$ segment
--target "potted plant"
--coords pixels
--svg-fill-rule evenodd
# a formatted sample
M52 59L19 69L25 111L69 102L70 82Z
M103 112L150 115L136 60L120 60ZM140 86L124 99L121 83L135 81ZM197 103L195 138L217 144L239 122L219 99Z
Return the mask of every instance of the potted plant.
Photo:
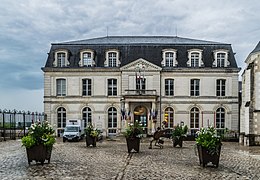
M50 163L51 154L53 145L55 142L54 131L53 129L48 122L49 121L43 121L45 122L40 123L42 122L33 123L29 129L28 134L22 138L22 145L26 147L27 156L29 165L34 160L37 162L35 163L39 162L43 165L46 159L47 161L48 159L48 163Z
M85 130L86 140L86 144L88 148L91 144L94 147L96 147L96 144L98 137L100 134L101 133L100 130L96 129L95 130L92 124L90 124Z
M201 128L197 133L196 143L198 151L200 163L204 167L210 162L217 167L218 167L219 163L219 159L221 150L221 145L222 145L220 136L217 135L217 132L215 128L213 127L210 127L206 128Z
M183 144L183 138L186 136L188 129L187 125L183 126L182 126L178 124L174 129L172 135L173 145L175 148L178 144L181 148Z
M124 136L125 134L127 144L128 152L129 154L132 150L136 150L134 151L139 152L140 146L140 140L142 136L143 131L141 126L138 121L137 119L134 123L129 123L127 128L125 129Z

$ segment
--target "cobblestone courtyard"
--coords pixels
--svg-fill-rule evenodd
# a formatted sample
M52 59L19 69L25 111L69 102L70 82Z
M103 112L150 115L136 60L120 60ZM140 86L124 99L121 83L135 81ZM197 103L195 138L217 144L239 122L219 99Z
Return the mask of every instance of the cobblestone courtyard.
M170 140L166 141L163 149L156 148L152 149L148 149L149 145L149 139L144 139L141 145L139 153L134 153L128 154L125 139L119 138L114 141L105 140L101 143L97 143L97 148L87 147L85 141L77 142L69 142L63 143L59 138L53 148L52 154L51 163L42 165L33 163L29 166L27 160L25 147L21 147L21 140L9 140L4 142L0 142L0 180L21 179L114 179L126 180L131 179L209 179L260 179L260 147L247 147L239 146L238 143L231 143L225 142L223 143L219 166L218 168L209 167L205 168L199 166L199 160L194 151L194 141L185 141L182 148L173 148Z

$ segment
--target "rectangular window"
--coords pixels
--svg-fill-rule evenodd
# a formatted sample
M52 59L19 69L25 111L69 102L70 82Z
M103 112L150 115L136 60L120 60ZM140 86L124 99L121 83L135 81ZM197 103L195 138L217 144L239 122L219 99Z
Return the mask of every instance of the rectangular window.
M85 96L91 96L91 79L83 79L82 82L82 95Z
M136 80L136 90L145 90L146 88L146 79L145 78L141 78L137 77Z
M193 96L199 96L200 94L200 80L198 79L191 79L190 90L190 95Z
M108 66L111 67L116 67L117 55L118 54L114 52L110 52L109 54L108 52Z
M108 96L117 96L117 79L108 79Z
M165 79L165 95L168 96L173 96L174 94L174 80L172 79Z
M92 60L91 53L87 52L88 53L83 53L83 66L91 67L92 65Z
M57 66L60 67L64 67L65 65L65 53L57 53Z
M225 67L225 62L226 54L224 53L217 53L217 67Z
M174 61L173 57L174 59L174 54L171 52L167 52L165 55L165 66L168 67L173 67L173 59Z
M226 80L220 79L218 79L216 83L217 83L216 92L216 96L225 96L225 92Z
M191 67L199 67L199 53L191 53Z
M66 80L64 79L57 79L56 82L56 90L57 96L66 96Z

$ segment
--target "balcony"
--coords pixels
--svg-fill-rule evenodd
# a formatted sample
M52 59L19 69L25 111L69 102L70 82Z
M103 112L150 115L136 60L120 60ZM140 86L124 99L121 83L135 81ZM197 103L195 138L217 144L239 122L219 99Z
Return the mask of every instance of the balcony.
M157 94L156 95L156 90L125 90L125 96L156 96Z

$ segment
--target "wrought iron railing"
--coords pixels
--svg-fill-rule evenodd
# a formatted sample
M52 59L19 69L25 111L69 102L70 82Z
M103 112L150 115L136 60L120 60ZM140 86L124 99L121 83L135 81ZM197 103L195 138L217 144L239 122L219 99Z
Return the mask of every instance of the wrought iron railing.
M125 90L125 95L156 95L156 90Z

